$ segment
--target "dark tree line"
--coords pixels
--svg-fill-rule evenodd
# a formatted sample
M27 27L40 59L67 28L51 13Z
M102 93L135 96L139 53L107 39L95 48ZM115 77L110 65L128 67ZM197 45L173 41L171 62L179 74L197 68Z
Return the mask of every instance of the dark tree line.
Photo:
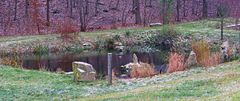
M54 32L54 31L58 25L57 21L61 20L70 19L78 27L79 31L86 31L91 28L94 29L105 29L101 27L108 26L127 26L132 24L137 25L142 25L146 26L152 23L156 22L160 22L164 24L168 24L172 22L190 21L192 20L205 19L209 17L217 17L219 0L0 0L0 34L19 33L34 33L34 29L36 29L37 33L45 33ZM234 15L234 17L238 18L238 12L240 1L236 0L222 0L232 5L233 6L228 6L230 12L230 16ZM28 28L30 27L36 27L34 28ZM238 19L235 20L238 22ZM224 5L227 3L223 3Z

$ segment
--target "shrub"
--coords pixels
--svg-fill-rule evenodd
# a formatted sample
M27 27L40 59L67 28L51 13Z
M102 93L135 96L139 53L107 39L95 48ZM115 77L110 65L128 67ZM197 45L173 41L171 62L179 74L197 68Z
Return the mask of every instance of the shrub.
M104 40L101 38L97 38L96 43L95 41L96 45L96 49L98 50L101 50L105 48L105 40Z
M165 50L169 50L173 48L174 44L178 39L178 31L173 28L174 27L164 26L162 30L158 31L154 34L151 34L147 36L142 37L145 39L143 41L148 44L156 46L161 46L161 49Z
M49 52L49 48L47 46L37 45L39 46L35 46L33 50L33 53L38 55L42 55L50 53Z
M220 47L222 47L218 44L212 44L210 48L211 52L219 52L220 51Z
M140 64L135 64L131 66L130 77L133 78L140 78L154 76L156 74L154 69L153 66L149 65L151 64L143 63L138 63Z
M183 71L185 68L184 64L185 64L184 60L184 56L180 55L176 53L171 53L169 59L169 63L167 72L170 73L178 71Z
M84 51L84 48L76 45L72 45L74 46L70 46L66 47L66 50L67 52L80 53Z
M120 41L121 40L121 36L118 34L117 34L113 36L113 39L117 41Z
M76 29L74 24L73 24L71 20L65 19L64 21L60 21L58 24L57 33L60 33L62 39L64 39L64 41L71 40L74 38L73 34L70 33L74 33L77 32L77 29Z
M108 38L110 39L106 39L105 42L105 48L107 48L109 50L113 50L114 48L114 39Z
M125 37L130 37L131 35L131 33L128 29L125 33Z

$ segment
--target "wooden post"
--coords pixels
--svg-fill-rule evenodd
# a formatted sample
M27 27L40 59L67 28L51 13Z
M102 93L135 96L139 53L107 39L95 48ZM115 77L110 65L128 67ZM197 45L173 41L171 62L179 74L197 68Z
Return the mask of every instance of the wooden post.
M111 67L112 59L112 53L108 53L108 84L111 85L112 85L112 65Z

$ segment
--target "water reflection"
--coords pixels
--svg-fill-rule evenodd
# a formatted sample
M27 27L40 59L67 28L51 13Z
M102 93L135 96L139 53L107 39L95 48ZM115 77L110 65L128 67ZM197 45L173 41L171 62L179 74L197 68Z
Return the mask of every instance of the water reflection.
M61 70L68 72L72 71L72 62L77 61L87 62L88 63L93 65L93 66L96 70L98 74L107 74L107 53L102 53L91 55L83 53L84 54L51 54L43 56L33 55L21 55L20 58L22 62L22 67L28 69L32 69L36 70L43 69L54 72L54 71ZM160 52L156 52L154 53L136 53L139 59L139 61L147 63L153 64L156 66L161 66L163 63L165 58L162 55L164 54ZM120 69L119 67L123 65L127 64L130 62L132 62L132 53L115 53L117 54L113 54L112 60L113 64L112 62L113 69L114 68L119 71Z

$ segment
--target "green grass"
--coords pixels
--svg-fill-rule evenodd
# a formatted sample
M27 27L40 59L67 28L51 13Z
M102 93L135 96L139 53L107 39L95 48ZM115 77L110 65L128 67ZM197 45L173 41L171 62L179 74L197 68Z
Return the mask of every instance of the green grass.
M90 101L152 101L165 100L169 101L174 100L209 100L237 100L240 96L240 64L237 62L232 62L215 67L207 69L197 68L182 72L178 72L170 74L159 75L151 78L135 79L130 80L126 81L114 81L114 86L107 86L106 81L82 82L73 82L71 75L60 74L56 73L52 73L41 71L26 70L18 69L6 66L0 66L0 100L43 100L66 100L73 99L71 100Z
M19 100L23 101L36 99L37 100L53 100L54 98L63 99L74 99L75 97L82 96L82 88L86 86L98 85L99 84L104 84L104 82L102 81L90 82L73 82L72 77L67 75L62 74L52 73L40 71L34 71L17 69L9 67L4 66L0 66L0 96L0 100L8 100L6 101L13 100Z

